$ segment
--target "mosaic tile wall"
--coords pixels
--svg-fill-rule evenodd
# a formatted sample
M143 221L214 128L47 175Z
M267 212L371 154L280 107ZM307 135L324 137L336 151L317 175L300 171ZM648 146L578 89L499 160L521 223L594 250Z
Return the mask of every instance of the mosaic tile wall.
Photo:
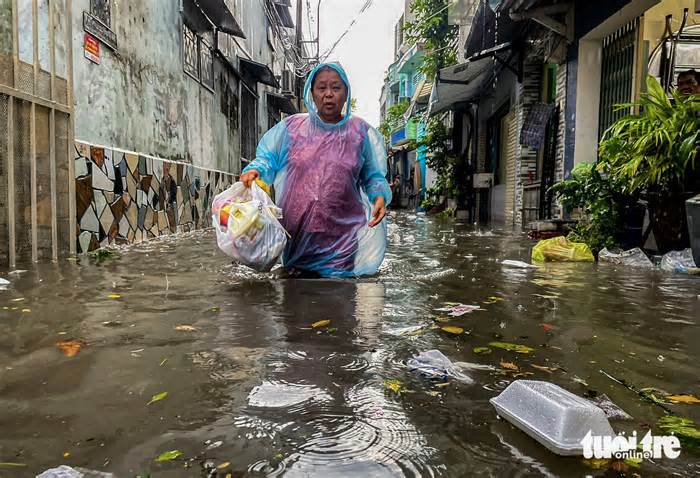
M234 181L234 175L198 168L188 164L170 162L152 157L123 152L76 142L75 173L76 180L77 252L85 253L110 244L119 245L147 240L161 235L178 233L209 226L211 222L210 207L213 197L230 186Z

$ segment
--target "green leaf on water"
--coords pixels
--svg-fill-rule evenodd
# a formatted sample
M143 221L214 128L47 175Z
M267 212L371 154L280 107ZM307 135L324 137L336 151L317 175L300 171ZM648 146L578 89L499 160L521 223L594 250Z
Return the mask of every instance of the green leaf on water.
M477 354L488 354L492 352L492 350L490 347L486 347L483 346L479 347L475 347L473 348L473 352Z
M13 468L26 467L27 465L22 463L6 462L0 462L0 467L8 467Z
M158 462L163 462L173 460L183 455L182 451L176 450L172 450L163 453L156 458L155 461Z
M168 396L168 392L161 392L161 393L154 395L151 400L146 404L149 405L153 403L164 399Z
M530 347L518 344L503 342L490 342L488 345L492 347L524 354L529 353L534 351L534 349Z
M640 390L641 395L650 401L654 403L661 404L667 404L668 402L666 398L671 394L663 390L657 389L652 387L648 387Z
M696 449L700 448L700 430L697 429L693 420L688 419L672 415L668 415L658 419L657 426L666 433L673 433L681 442L685 446L689 448Z

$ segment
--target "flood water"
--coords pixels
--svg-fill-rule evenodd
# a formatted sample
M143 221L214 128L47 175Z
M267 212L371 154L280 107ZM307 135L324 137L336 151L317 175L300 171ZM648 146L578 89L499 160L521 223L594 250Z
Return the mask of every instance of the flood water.
M679 459L647 461L638 470L618 464L595 469L580 458L559 458L500 418L488 402L517 377L551 381L579 395L605 394L634 419L611 422L614 429L646 433L665 412L601 373L601 369L638 388L653 387L673 393L700 396L700 278L592 264L551 264L532 270L506 268L497 262L505 259L528 260L532 243L525 237L406 214L391 214L388 255L378 278L355 281L286 279L277 274L256 274L232 264L217 248L210 230L133 246L116 259L66 261L7 276L13 283L0 294L0 463L0 477L31 476L61 464L113 473L117 476L206 477L205 465L222 466L209 476L283 476L356 477L407 476L617 476L620 469L628 475L699 475L700 457L684 450ZM471 363L473 384L432 381L409 370L404 362L418 353L436 348L452 360ZM446 302L480 305L484 309L449 321L467 331L459 337L431 327L449 325L435 320ZM483 356L473 350L494 341L518 343L535 349L527 355L495 348ZM666 405L672 412L700 423L699 404ZM83 345L73 357L65 356L56 343L74 340ZM171 461L155 462L156 456L178 449L183 455ZM169 393L164 399L148 404L161 391ZM328 319L326 326L310 325Z

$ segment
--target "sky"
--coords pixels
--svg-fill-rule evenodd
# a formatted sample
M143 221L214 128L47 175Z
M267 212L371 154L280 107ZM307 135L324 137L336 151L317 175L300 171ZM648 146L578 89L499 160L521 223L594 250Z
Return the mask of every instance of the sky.
M369 8L360 16L355 24L334 51L327 61L339 61L348 73L353 95L357 102L356 114L375 126L379 126L379 99L386 70L393 61L394 49L394 27L403 12L405 0L374 0ZM321 15L320 44L322 53L330 48L357 15L367 0L321 0ZM296 1L304 1L304 31L307 32L307 4L312 6L312 22L315 21L318 0L292 0L293 8L291 9L294 18ZM312 23L313 33L315 38L316 24Z

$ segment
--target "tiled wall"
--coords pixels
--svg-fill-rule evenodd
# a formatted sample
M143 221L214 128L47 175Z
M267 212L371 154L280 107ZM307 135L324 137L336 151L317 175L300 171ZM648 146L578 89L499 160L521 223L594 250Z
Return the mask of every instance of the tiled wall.
M76 232L77 252L83 253L111 244L124 244L143 241L162 235L188 231L211 225L210 208L213 197L231 185L235 178L230 174L198 168L189 164L170 162L157 158L75 142L75 162L77 228Z

